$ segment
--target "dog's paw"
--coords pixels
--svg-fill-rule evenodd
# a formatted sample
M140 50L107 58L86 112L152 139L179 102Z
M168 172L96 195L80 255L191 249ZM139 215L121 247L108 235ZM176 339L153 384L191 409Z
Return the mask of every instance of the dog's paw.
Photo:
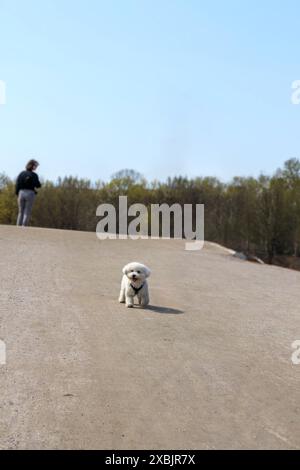
M129 308L133 308L133 304L126 304L126 307Z
M119 298L119 303L125 303L125 300L121 298Z

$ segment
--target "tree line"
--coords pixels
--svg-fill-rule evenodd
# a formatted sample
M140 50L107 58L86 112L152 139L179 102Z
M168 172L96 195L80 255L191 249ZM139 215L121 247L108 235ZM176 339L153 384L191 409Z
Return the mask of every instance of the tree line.
M267 262L300 269L300 160L291 158L271 176L262 174L258 178L250 177L235 177L227 184L214 177L198 177L190 179L185 177L168 178L165 182L155 181L149 182L138 173L132 170L123 170L113 175L109 182L93 182L75 177L59 178L56 182L44 181L35 202L31 225L41 227L90 231L95 231L99 219L96 215L96 208L103 203L111 203L118 209L119 195L127 195L129 204L141 203L150 208L150 204L205 204L205 239L216 242L240 252L256 255ZM15 224L17 215L17 200L15 194L15 183L4 174L0 174L0 224Z

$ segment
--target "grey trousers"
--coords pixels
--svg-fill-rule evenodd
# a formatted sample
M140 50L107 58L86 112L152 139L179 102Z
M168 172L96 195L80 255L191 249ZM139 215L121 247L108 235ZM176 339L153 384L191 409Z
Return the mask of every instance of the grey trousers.
M34 201L36 195L34 191L30 190L24 189L19 191L18 200L19 214L18 212L17 225L20 226L27 226L29 223L30 218Z

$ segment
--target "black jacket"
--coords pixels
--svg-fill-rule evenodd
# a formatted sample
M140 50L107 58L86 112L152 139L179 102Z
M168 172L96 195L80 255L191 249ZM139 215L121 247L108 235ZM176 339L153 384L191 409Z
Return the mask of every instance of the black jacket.
M41 183L40 182L37 174L32 171L24 171L19 174L19 175L16 182L16 195L18 195L20 190L25 189L33 190L36 193L35 189L41 187Z

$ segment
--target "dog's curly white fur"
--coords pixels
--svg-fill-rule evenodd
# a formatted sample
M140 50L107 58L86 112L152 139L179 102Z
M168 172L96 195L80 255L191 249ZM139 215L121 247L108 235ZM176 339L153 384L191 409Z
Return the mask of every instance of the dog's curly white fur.
M123 275L119 300L120 304L125 302L127 307L133 307L134 303L134 297L137 296L139 305L144 306L149 305L149 295L148 284L146 279L150 276L151 271L148 267L140 263L136 262L131 262L123 267Z

